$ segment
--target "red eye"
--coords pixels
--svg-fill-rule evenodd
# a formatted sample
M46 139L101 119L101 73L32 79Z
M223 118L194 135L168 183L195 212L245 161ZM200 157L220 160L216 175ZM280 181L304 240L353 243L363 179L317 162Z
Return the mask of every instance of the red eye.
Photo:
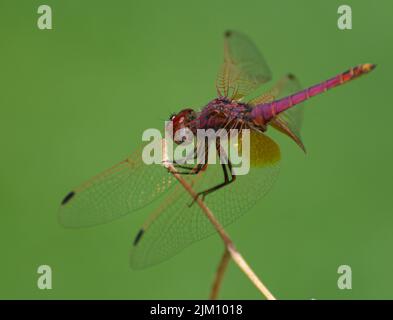
M173 123L173 128L174 126L175 131L181 128L186 127L188 126L190 121L191 121L196 118L195 117L194 113L196 113L191 109L185 109L176 114L177 115L172 115L170 119Z

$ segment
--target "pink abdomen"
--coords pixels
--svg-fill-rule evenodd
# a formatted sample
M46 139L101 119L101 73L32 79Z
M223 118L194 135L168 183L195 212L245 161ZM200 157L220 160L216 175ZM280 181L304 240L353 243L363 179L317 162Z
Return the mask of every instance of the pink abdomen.
M259 124L268 122L278 114L310 98L337 86L338 86L369 72L375 68L375 65L371 64L362 64L346 71L330 79L313 86L294 94L272 102L255 106L251 112L251 120Z

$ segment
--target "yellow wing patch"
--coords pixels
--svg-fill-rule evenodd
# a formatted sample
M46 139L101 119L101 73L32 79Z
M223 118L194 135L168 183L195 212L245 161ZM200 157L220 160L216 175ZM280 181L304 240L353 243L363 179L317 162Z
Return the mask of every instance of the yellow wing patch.
M275 165L279 162L281 158L281 154L279 146L270 138L263 133L252 130L250 132L250 165L253 167L262 167ZM240 139L239 147L239 151L242 152L242 145ZM248 156L242 154L243 157Z

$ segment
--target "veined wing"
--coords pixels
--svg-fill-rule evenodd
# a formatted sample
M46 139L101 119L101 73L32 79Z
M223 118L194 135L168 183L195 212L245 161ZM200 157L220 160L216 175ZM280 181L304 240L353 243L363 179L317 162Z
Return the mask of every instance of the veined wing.
M305 148L301 138L301 128L303 120L304 107L304 103L302 103L281 113L271 120L270 124L276 129L285 134L295 141L305 153ZM295 93L301 90L301 86L297 78L291 74L288 75L279 80L276 85L264 94L250 101L249 104L252 106L270 102Z
M141 208L149 203L169 189L175 182L174 177L161 165L156 164L148 165L143 162L142 157L142 148L123 161L86 182L73 190L64 198L59 211L59 219L61 224L67 227L81 227L94 225L108 222Z
M239 100L251 92L262 84L265 83L271 79L271 73L262 55L256 46L248 37L241 33L233 31L228 31L225 33L224 52L224 63L218 75L216 83L217 91L220 96L227 97L233 100Z
M135 238L130 258L132 268L141 268L156 264L169 258L194 242L216 233L210 222L197 204L189 205L194 201L181 185L177 185L170 193L161 206L151 215ZM280 149L274 141L262 133L251 131L250 162L252 166L248 174L236 177L234 182L212 193L205 198L205 202L223 226L229 225L245 213L271 189L279 173ZM184 175L183 178L188 181L196 192L202 191L223 182L223 174L220 164L209 164L208 169L195 176Z

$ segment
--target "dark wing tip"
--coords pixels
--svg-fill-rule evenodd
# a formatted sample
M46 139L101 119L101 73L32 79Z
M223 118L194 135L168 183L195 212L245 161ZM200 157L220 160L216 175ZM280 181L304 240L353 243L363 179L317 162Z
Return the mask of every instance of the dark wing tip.
M62 199L61 205L65 205L67 203L74 197L75 193L76 192L72 191L71 192L67 194L63 200Z
M293 80L296 78L294 74L290 73L288 74L287 75L288 79Z
M144 233L144 229L140 229L137 234L134 240L133 245L136 246L139 242L141 238Z
M234 33L230 30L227 30L228 31L225 31L224 35L225 37L229 37Z

